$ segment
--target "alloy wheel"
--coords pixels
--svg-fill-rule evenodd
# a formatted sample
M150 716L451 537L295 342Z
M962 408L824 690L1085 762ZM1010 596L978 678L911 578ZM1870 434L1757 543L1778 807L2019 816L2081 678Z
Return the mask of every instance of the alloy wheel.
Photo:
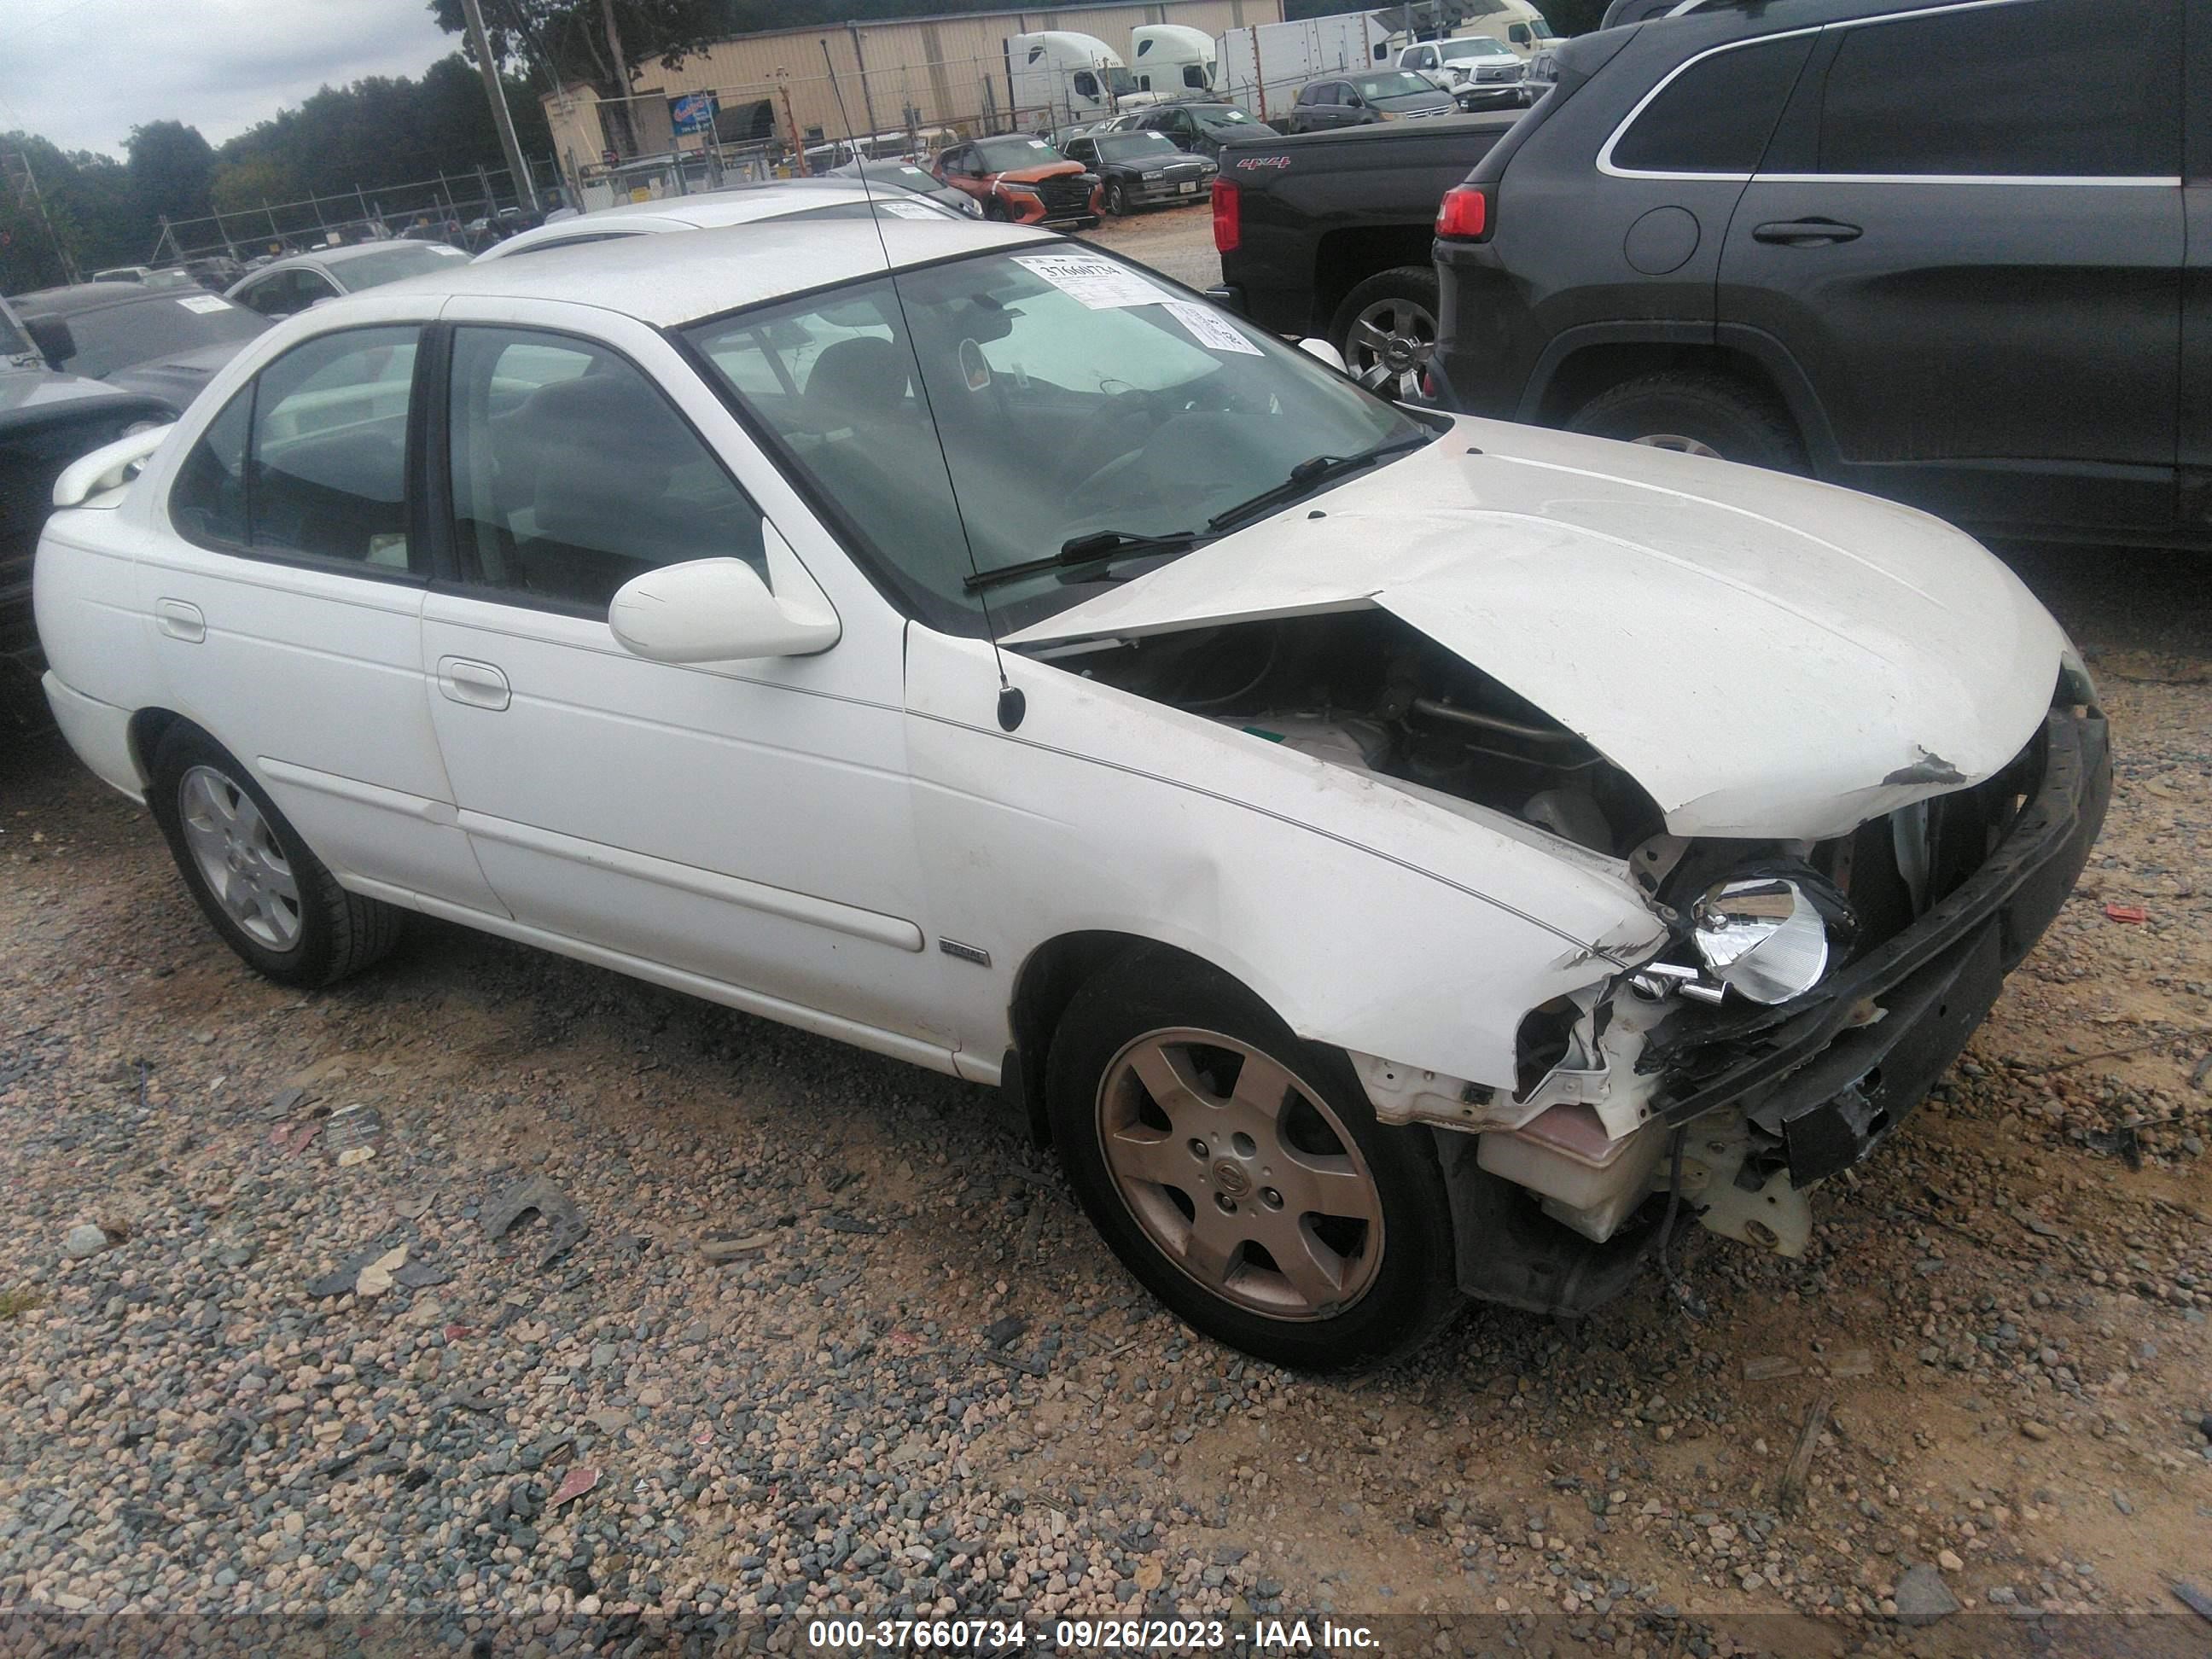
M224 912L252 939L274 951L289 951L299 943L303 927L299 890L291 866L269 823L252 798L234 781L213 767L202 764L187 769L179 784L178 807L184 838L201 875Z
M1424 306L1403 298L1382 298L1366 306L1354 319L1346 337L1346 354L1354 377L1364 386L1395 399L1413 399L1420 397L1420 374L1435 347L1438 331L1437 319Z
M1356 1140L1319 1091L1264 1053L1222 1033L1194 1029L1147 1031L1125 1046L1105 1071L1096 1102L1097 1137L1116 1192L1148 1240L1184 1273L1225 1301L1273 1318L1294 1321L1334 1317L1359 1300L1375 1279L1385 1244L1379 1193Z
M1637 437L1631 441L1637 445L1712 459L1723 459L1719 451L1702 441L1680 434L1653 434Z

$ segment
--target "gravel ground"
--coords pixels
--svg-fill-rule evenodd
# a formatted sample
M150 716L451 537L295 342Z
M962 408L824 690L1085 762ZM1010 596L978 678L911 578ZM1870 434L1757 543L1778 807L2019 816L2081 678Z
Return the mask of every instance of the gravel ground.
M1106 246L1192 288L1202 290L1221 282L1220 260L1212 243L1211 206L1204 203L1191 206L1146 210L1119 219L1105 219L1097 228L1084 234L1084 240Z
M1695 1234L1682 1264L1702 1305L1678 1307L1652 1285L1576 1330L1486 1310L1395 1370L1347 1382L1295 1377L1192 1338L1124 1279L995 1096L720 1009L442 925L421 925L385 966L335 991L303 997L256 979L212 939L141 811L94 784L50 737L0 750L0 1168L12 1220L0 1247L0 1607L419 1613L436 1644L523 1627L555 1649L633 1641L638 1615L690 1626L818 1610L1546 1613L1620 1650L1685 1651L1672 1616L1778 1615L1768 1648L1835 1653L1896 1607L2170 1610L2169 1574L2212 1584L2208 1096L2191 1078L2211 1048L2212 595L2191 560L2076 550L2021 562L2093 656L2117 725L2121 775L2110 827L2083 886L1948 1082L1878 1159L1822 1194L1811 1254L1794 1264ZM1776 1486L1815 1401L1832 1398L1802 1502L1786 1514ZM539 1178L539 1212L494 1237L501 1199Z

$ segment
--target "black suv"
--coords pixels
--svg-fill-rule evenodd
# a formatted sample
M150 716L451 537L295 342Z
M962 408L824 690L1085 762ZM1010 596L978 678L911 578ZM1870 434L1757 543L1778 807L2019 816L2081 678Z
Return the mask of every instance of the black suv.
M2212 9L2181 0L1996 0L1906 9L1890 0L1769 0L1716 6L1579 38L1560 49L1559 85L1445 198L1437 219L1441 314L1430 386L1447 406L1793 470L1908 502L2003 535L2159 542L2212 542Z

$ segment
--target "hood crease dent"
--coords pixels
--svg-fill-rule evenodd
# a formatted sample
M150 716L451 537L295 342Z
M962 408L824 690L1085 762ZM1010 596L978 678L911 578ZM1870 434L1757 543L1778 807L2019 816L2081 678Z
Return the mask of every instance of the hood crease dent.
M1914 801L1987 778L2011 762L2038 729L2056 687L2064 636L2016 577L1969 537L1927 514L1836 488L1751 467L1530 428L1464 419L1427 447L1194 551L1002 641L1007 646L1158 633L1376 606L1385 610L1548 713L1645 787L1675 835L1824 840Z

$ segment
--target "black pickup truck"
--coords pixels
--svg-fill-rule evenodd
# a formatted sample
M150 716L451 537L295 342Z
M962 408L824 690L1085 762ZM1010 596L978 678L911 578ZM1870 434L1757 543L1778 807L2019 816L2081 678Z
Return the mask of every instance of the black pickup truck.
M1322 336L1342 352L1355 374L1401 398L1417 396L1419 372L1436 338L1439 289L1431 258L1437 203L1519 118L1521 112L1495 112L1244 140L1223 149L1213 191L1215 241L1221 256L1224 301L1264 327L1291 337Z

